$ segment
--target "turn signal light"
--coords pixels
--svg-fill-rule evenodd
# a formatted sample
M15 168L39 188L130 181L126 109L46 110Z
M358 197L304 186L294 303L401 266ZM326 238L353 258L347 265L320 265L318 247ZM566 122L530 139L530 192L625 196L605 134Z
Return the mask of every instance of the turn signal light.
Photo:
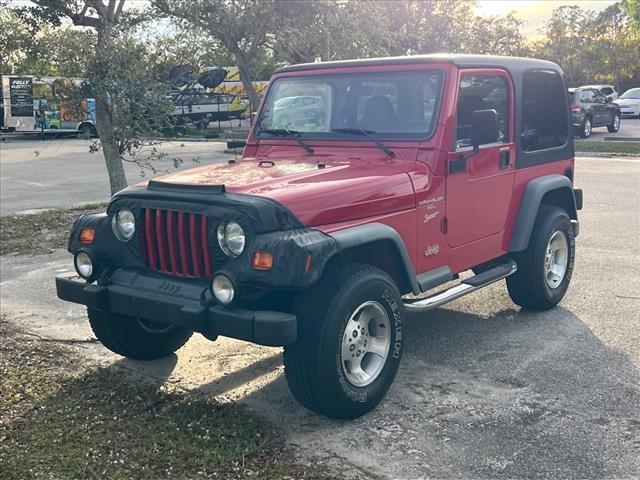
M95 238L95 229L93 228L83 228L80 232L80 242L84 244L91 244L94 242Z
M257 270L271 270L273 263L273 258L272 253L256 251L252 259L252 267Z

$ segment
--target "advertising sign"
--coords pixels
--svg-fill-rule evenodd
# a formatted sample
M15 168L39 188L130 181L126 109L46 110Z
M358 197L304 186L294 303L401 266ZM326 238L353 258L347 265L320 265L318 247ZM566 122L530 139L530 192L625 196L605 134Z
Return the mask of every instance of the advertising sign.
M33 102L33 90L32 79L29 77L10 77L9 81L9 85L11 104L11 117L33 117L34 113Z

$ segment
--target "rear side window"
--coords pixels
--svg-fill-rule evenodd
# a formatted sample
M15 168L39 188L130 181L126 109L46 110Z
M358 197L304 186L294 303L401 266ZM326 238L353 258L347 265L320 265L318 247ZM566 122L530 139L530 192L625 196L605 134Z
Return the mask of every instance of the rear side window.
M568 136L568 109L565 91L561 77L557 72L548 70L533 70L525 72L524 77L522 105L522 123L521 138L524 151L529 152L559 147L566 143Z

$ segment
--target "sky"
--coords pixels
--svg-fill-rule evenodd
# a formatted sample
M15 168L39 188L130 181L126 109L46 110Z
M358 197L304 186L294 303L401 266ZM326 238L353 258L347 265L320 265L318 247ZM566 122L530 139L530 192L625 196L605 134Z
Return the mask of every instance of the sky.
M562 0L478 0L475 10L477 15L483 16L498 15L505 15L512 11L516 13L519 18L525 20L526 24L523 28L523 32L527 37L534 38L541 35L540 30L544 24L550 17L553 10L561 6L572 5L578 5L581 9L599 11L614 3L617 0L584 0L580 1Z

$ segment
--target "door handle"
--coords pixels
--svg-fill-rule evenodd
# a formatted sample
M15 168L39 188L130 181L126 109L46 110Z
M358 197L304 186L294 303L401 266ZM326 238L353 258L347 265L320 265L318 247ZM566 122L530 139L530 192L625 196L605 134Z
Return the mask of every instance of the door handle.
M499 165L500 169L505 169L510 167L510 151L508 150L501 150L500 153L500 161Z

